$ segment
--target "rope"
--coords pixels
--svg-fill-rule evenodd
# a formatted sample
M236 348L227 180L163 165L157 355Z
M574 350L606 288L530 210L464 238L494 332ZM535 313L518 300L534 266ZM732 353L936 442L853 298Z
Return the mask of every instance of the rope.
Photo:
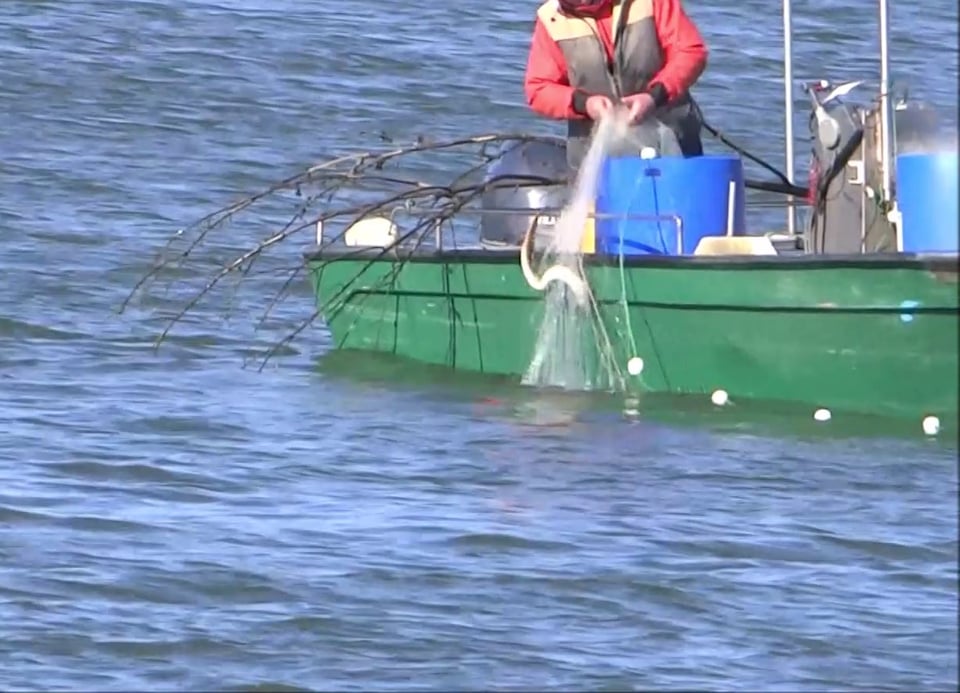
M551 282L556 281L566 285L573 293L579 305L584 305L587 301L589 289L585 281L569 268L558 264L552 266L545 270L543 274L538 276L531 267L529 256L531 240L534 236L538 217L534 217L525 234L520 249L520 263L524 278L530 287L542 293Z

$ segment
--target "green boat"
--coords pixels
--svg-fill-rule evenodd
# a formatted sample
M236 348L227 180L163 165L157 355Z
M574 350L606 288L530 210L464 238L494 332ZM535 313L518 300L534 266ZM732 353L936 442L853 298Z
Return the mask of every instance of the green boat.
M597 257L586 260L586 272L613 344L624 365L635 356L646 363L636 385L644 391L706 394L723 389L730 397L798 401L814 407L921 419L932 415L949 422L957 419L958 345L957 259L914 256L877 257L804 257L630 258L623 266L627 311L622 310L620 266L616 259ZM532 360L544 310L544 295L527 285L515 253L478 250L420 251L398 259L383 258L374 251L309 256L311 276L337 348L379 351L462 370L522 377Z
M533 169L560 173L565 158L563 141L521 141L506 148L487 170L488 187L479 206L459 208L459 217L480 219L467 234L404 234L395 214L371 217L347 229L342 243L326 242L322 225L305 257L319 309L337 349L381 352L452 369L520 378L530 374L551 293L563 289L569 302L579 280L589 292L591 337L582 343L583 386L712 397L716 404L742 400L791 402L819 412L849 412L920 420L929 434L958 418L958 261L956 235L956 156L950 183L905 181L906 158L924 150L917 142L936 140L935 112L924 104L891 101L881 88L879 104L857 105L846 98L860 83L805 85L810 98L811 182L808 187L743 179L742 188L783 194L788 227L781 233L743 234L733 222L716 233L684 238L684 214L673 210L631 216L677 230L663 248L654 252L611 252L600 236L601 225L612 216L597 206L590 223L594 252L584 253L579 278L557 281L533 271L540 233L548 233L569 192L562 186L534 186L525 181ZM934 194L945 185L954 197L941 200L940 220L918 216L917 203L903 195ZM793 171L791 72L788 53L785 68L788 171ZM798 229L797 202L808 205L809 219ZM881 84L887 84L885 48L881 52ZM881 34L886 41L885 7L881 4Z

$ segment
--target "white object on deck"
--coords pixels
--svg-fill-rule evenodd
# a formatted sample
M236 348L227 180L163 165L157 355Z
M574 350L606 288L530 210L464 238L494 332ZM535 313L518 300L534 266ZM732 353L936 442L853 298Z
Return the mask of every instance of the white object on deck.
M635 376L639 375L643 371L644 367L644 362L642 358L637 356L630 358L627 364L627 369L629 374Z
M344 234L344 240L347 246L376 246L385 247L390 245L396 241L397 233L397 227L391 220L384 217L374 216L362 219L349 227Z
M694 255L774 255L778 254L770 239L765 236L733 236L734 230L736 195L737 189L735 181L730 181L729 186L726 231L726 236L710 236L701 238L694 251Z
M717 406L724 406L729 400L728 394L725 390L719 389L712 393L711 398L712 403Z
M778 254L770 239L765 236L711 236L701 238L693 254L702 256L737 255L772 256Z
M814 413L814 419L819 422L827 422L832 418L832 414L829 410L824 408L819 408Z

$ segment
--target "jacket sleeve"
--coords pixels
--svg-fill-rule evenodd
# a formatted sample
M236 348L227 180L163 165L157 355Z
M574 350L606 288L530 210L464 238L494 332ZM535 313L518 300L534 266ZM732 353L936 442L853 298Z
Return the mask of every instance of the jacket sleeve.
M650 85L661 84L665 90L667 99L672 99L689 89L697 80L705 69L708 55L708 51L699 30L685 12L680 0L653 0L653 12L658 37L664 56L664 63L661 69L650 81Z
M582 119L587 117L575 111L573 107L574 90L569 84L566 63L561 49L551 37L538 17L534 29L530 47L524 81L524 90L528 105L535 112L545 117L557 119Z

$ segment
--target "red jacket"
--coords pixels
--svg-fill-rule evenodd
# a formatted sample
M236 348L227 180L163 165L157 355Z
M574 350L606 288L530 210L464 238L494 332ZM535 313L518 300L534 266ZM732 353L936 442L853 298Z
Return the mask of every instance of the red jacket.
M684 11L679 0L652 0L653 16L664 57L664 66L649 82L662 84L671 99L691 87L704 70L708 52L700 32ZM579 119L587 117L573 110L572 102L574 90L569 84L565 60L561 49L551 38L538 17L535 24L525 76L524 87L528 105L536 112L546 117L560 119ZM612 15L609 13L597 20L600 35L609 59L613 55L612 32Z

